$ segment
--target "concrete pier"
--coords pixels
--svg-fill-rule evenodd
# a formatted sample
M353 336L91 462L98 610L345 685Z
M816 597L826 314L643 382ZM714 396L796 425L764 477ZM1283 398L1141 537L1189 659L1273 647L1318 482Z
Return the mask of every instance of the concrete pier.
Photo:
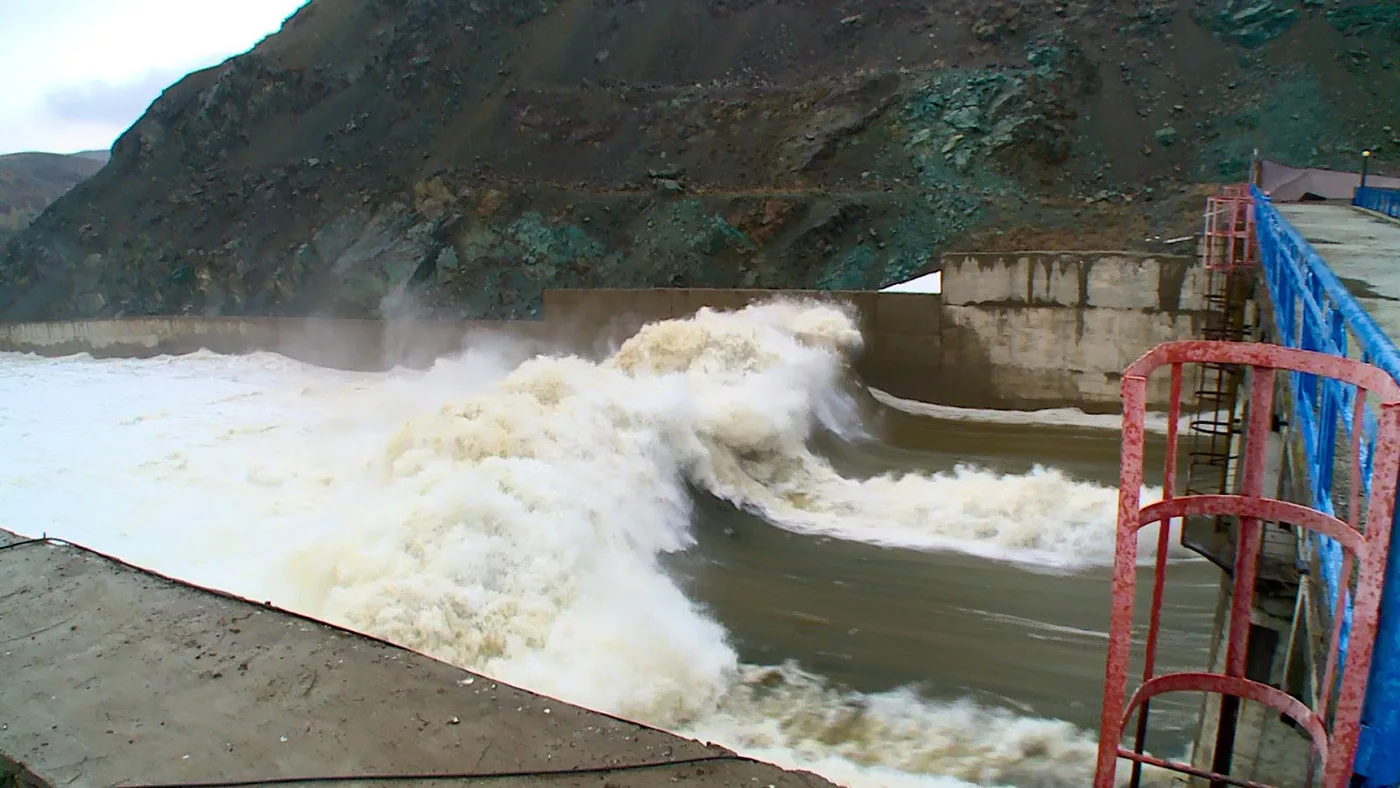
M691 740L524 691L375 639L260 604L161 577L82 548L27 540L0 530L0 785L126 786L342 775L461 774L460 780L389 780L393 785L478 785L484 775L503 788L538 785L638 788L655 785L824 787L832 784L811 774L790 772Z

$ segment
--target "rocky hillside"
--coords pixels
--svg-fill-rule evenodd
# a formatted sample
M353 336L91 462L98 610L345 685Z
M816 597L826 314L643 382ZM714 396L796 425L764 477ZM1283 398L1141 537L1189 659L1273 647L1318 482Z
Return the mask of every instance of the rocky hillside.
M167 313L371 315L411 308L472 317L530 316L546 286L760 286L842 288L881 286L924 268L937 250L1013 236L1018 243L1141 245L1196 229L1199 184L1243 177L1252 148L1293 164L1353 167L1362 146L1375 147L1381 167L1400 158L1400 7L1380 0L434 0L313 0L276 34L245 55L189 76L169 89L116 145L110 165L62 199L0 254L0 316L11 318Z
M26 227L48 206L77 184L94 174L106 162L106 152L84 152L79 154L65 155L42 153L24 153L0 155L0 245Z

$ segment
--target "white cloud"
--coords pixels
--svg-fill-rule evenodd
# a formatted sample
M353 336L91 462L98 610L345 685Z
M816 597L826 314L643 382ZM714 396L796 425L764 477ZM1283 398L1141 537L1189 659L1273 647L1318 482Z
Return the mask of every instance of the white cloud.
M212 65L250 48L277 27L306 0L19 0L0 0L0 72L5 78L5 88L0 94L0 153L27 150L70 151L108 147L164 89L186 73Z
M54 121L83 124L129 124L143 113L153 100L166 88L181 79L188 72L184 69L157 69L128 82L118 83L95 81L86 84L59 88L45 95L42 110Z

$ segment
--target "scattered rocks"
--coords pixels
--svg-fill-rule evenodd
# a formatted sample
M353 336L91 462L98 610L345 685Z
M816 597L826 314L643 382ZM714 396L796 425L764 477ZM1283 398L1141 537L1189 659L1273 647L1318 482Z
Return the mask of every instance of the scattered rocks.
M1338 2L1332 2L1325 13L1325 17L1330 24L1345 35L1351 36L1384 38L1389 39L1392 43L1400 41L1400 6L1395 3L1376 0L1342 0Z
M654 285L869 287L918 270L937 249L986 224L1040 220L1039 197L1066 199L1086 214L1151 196L1145 185L1239 176L1254 144L1301 165L1338 163L1364 144L1400 156L1399 116L1384 95L1367 99L1364 125L1354 105L1400 61L1391 12L1361 0L1143 0L907 4L851 0L808 27L787 23L770 0L705 0L701 13L666 20L673 4L647 4L648 25L634 25L639 5L619 0L582 4L565 20L553 0L364 0L362 15L320 10L252 52L188 77L168 89L118 143L104 174L54 206L21 236L0 245L0 318L156 313L381 315L411 308L457 317L529 316L547 286ZM1327 21L1350 38L1306 54L1326 62L1274 66L1266 47L1305 15ZM1205 79L1184 69L1168 24L1188 8L1218 36L1207 55L1224 66ZM1313 68L1336 74L1338 63L1359 75L1354 84L1323 90ZM586 30L587 42L541 57L532 47ZM705 26L705 41L735 42L720 52L694 47L696 26Z
M1068 131L1062 121L1071 114L1066 105L1066 79L1064 73L1047 65L1025 71L974 71L936 73L906 104L904 112L911 133L905 146L926 169L932 162L946 165L961 173L975 166L995 162L1009 163L1024 155L1044 164L1059 164L1067 158L1069 149Z
M664 194L678 194L684 191L684 186L679 180L671 178L660 178L655 181L658 190Z
M988 43L997 42L1016 34L1018 20L1021 14L1019 2L991 2L984 5L978 18L973 21L971 30L977 40Z
M1300 18L1300 13L1291 0L1197 0L1197 19L1205 26L1224 38L1250 48L1258 47L1282 35Z

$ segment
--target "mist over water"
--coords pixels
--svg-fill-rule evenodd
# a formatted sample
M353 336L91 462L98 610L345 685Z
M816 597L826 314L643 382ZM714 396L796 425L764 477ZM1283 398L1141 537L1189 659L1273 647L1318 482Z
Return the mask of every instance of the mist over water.
M973 703L930 701L908 687L871 694L852 693L795 664L742 664L724 626L688 597L661 561L694 545L691 485L760 516L773 527L901 549L959 551L1036 568L1077 569L1111 562L1117 490L1071 479L1051 467L1010 475L976 468L849 479L809 447L817 430L859 437L858 411L848 392L846 358L861 342L851 315L828 305L776 303L648 325L601 362L573 357L528 357L507 343L487 343L426 370L363 374L320 369L268 354L104 361L0 355L3 397L0 526L28 534L47 531L177 576L290 607L556 697L714 741L853 786L1084 786L1092 778L1093 734L1068 724Z

